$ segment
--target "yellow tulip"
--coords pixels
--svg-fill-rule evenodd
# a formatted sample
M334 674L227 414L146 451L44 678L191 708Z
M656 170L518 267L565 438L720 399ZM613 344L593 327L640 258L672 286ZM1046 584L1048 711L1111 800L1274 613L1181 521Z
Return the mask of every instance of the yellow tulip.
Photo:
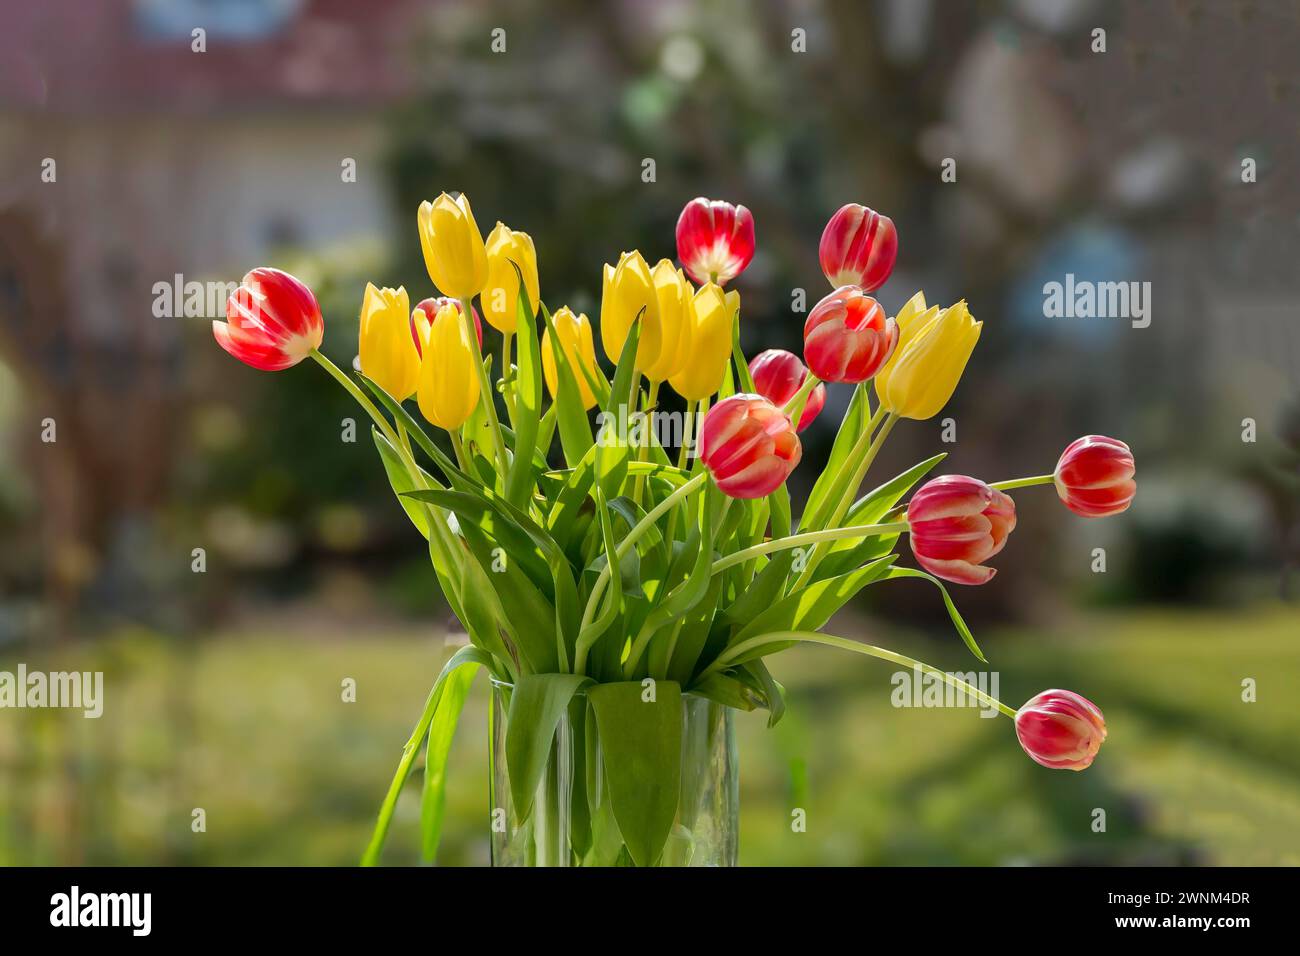
M582 369L592 372L596 366L596 361L591 324L585 314L576 315L566 306L557 310L552 318L564 355L575 376L584 409L591 409L596 403L596 398ZM559 386L557 365L549 328L543 331L541 346L544 380L553 399L558 397Z
M641 315L641 325L637 353L637 367L643 370L657 362L660 349L660 325L658 299L649 267L639 251L622 254L616 267L606 264L604 268L600 323L602 346L612 362L617 363L633 322Z
M467 420L478 404L480 393L479 380L475 368L477 350L468 336L459 308L452 302L440 307L433 319L424 345L420 368L417 396L419 408L426 419L436 426L450 431L460 427Z
M533 241L527 233L514 231L499 221L486 241L487 277L481 295L483 315L489 323L502 332L512 333L516 330L519 292L519 278L512 263L518 266L522 274L531 314L535 317L539 302L539 286L537 260Z
M739 295L734 291L724 294L719 286L709 281L697 291L691 301L691 315L690 348L687 362L680 372L669 379L671 386L688 401L697 401L707 398L720 388L731 351L732 322L739 307Z
M422 202L418 212L418 229L427 270L435 286L445 295L457 298L471 298L483 289L487 281L487 258L485 245L472 213L468 198L462 194L454 200L443 192L434 203Z
M876 375L876 392L883 408L902 417L923 421L936 415L950 399L979 338L983 324L973 319L964 300L942 311L935 309L920 311L924 299L907 315L908 327L900 331L900 342L886 372ZM900 311L899 324L903 325L904 316Z
M405 289L378 288L367 282L360 314L359 353L361 371L398 401L403 401L415 393L418 383L420 360L410 329L408 294Z
M893 369L907 346L915 338L916 334L934 318L938 316L941 310L936 306L927 308L923 291L918 291L899 311L895 318L899 331L899 339L890 358L875 374L874 381L878 397L883 395Z
M690 336L692 321L691 304L694 290L681 269L675 268L669 259L661 259L653 269L652 276L658 303L660 338L659 353L655 361L643 369L646 378L653 382L665 381L682 370L688 362L691 344Z

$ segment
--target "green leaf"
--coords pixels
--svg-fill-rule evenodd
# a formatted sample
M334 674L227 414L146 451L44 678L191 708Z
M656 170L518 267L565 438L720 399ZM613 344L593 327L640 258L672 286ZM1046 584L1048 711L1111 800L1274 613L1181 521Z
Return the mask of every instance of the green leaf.
M512 802L518 822L522 823L530 815L535 795L550 757L557 726L575 693L591 680L586 675L547 673L522 675L516 682L510 699L505 747Z
M889 569L880 579L885 580L903 578L917 578L929 581L939 588L947 611L955 628L970 651L982 662L987 663L986 658L976 642L974 637L955 605L943 583L937 578L927 573L914 569L898 567Z
M417 489L397 451L376 427L372 426L372 435L391 486L407 516L426 539L430 536L426 515L426 509L417 502L403 496L405 492Z
M589 701L595 713L609 799L616 820L632 860L637 866L651 866L659 858L677 813L681 766L682 703L679 685L669 680L654 683L654 700L643 699L647 691L640 682L622 682L593 685L588 691Z
M737 667L737 678L762 693L769 711L768 728L774 727L784 715L786 708L784 687L773 678L763 660L752 660Z
M450 748L467 693L479 668L477 663L468 663L449 674L443 687L442 694L429 729L421 804L421 837L423 858L429 863L435 860L440 839L445 809L446 787L446 768Z
M542 365L532 304L527 302L527 293L518 264L512 263L518 275L517 322L518 364L514 381L514 399L515 453L506 482L506 499L517 507L525 507L533 486L532 453L536 447L542 400Z
M721 672L714 672L690 688L690 693L739 710L749 711L768 706L765 698L749 684L743 683L735 677Z
M380 809L377 822L370 841L360 861L362 866L372 866L378 863L400 792L409 776L411 765L428 732L441 701L444 687L449 676L458 668L466 664L486 665L492 670L492 660L484 651L468 645L459 649L448 659L427 698L424 709L410 737L404 747L396 772Z
M549 332L556 364L558 391L555 401L558 406L557 421L563 453L570 467L576 466L593 445L592 433L576 378L564 349L559 347L560 339L550 314L544 304L540 306L544 322Z

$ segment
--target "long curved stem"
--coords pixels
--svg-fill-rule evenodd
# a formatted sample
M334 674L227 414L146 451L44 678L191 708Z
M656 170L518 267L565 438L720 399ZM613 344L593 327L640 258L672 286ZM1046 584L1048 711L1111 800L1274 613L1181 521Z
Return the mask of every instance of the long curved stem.
M907 522L900 522L827 529L820 531L804 533L766 541L726 556L713 563L710 574L716 574L728 568L764 554L832 540L907 532L909 526Z
M1053 483L1055 479L1055 474L1049 474L1040 476L1030 477L1008 480L990 484L991 488L1003 491L1043 484Z
M741 642L723 652L700 674L701 678L726 667L729 662L737 659L746 653L765 644L792 641L821 644L866 655L921 671L930 674L963 691L986 705L995 707L1003 714L1014 719L1017 711L970 684L932 666L887 649L837 636L805 631L784 631L761 635Z

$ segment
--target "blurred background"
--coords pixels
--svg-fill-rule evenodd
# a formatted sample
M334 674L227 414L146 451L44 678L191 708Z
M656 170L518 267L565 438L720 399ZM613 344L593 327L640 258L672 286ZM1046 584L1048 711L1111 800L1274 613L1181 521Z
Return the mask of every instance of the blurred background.
M1090 431L1127 439L1138 460L1139 495L1128 514L1102 522L1074 518L1046 487L1017 492L1020 524L990 586L956 593L1013 706L1048 686L1077 689L1105 709L1110 741L1087 774L1049 773L1023 756L1008 723L964 710L892 709L888 666L816 648L789 650L770 663L790 692L790 715L770 732L759 715L741 715L742 862L750 864L1300 863L1300 346L1297 274L1300 10L1294 3L1155 0L1137 6L1078 0L882 0L352 3L345 0L1 0L0 18L0 670L103 670L105 712L0 709L0 864L351 864L358 859L405 739L456 633L421 543L391 495L369 438L345 440L350 400L311 363L271 376L240 365L215 346L209 328L225 299L190 298L185 283L231 283L256 264L287 268L316 288L326 316L325 352L350 364L365 282L434 294L420 258L414 210L444 189L467 191L485 234L498 217L536 239L544 301L597 314L601 265L627 248L672 258L675 216L697 194L749 205L756 219L759 254L740 280L746 353L801 342L796 290L824 295L816 244L827 217L857 200L893 217L902 240L897 269L879 296L892 314L918 288L943 305L964 297L985 328L975 359L942 418L899 426L872 472L880 480L941 449L945 470L998 479L1049 472L1067 442ZM949 670L973 667L930 587L906 580L875 588L827 629L899 648ZM487 862L486 690L479 681L454 744L443 863ZM1043 285L1076 280L1150 282L1150 326L1118 318L1047 318ZM794 480L796 502L823 461L849 390L835 385ZM417 861L418 796L402 801L385 860ZM807 833L791 833L790 808L807 810Z

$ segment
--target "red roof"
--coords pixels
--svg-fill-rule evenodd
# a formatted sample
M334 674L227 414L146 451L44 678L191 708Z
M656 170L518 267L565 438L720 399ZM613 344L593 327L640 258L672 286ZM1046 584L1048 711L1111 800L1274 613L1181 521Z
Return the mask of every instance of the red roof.
M160 3L156 0L41 0L0 0L0 95L8 109L22 112L67 113L155 111L203 113L220 108L352 103L363 105L388 101L410 90L412 51L408 45L420 6L412 0L366 3L347 0L188 0ZM192 52L192 28L206 29L206 52Z

